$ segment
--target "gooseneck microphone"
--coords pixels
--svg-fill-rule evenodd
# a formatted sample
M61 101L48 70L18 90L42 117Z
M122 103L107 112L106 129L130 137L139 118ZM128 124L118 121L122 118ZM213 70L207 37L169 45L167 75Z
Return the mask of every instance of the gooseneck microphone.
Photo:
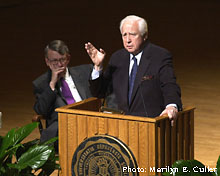
M140 84L140 90L141 98L144 109L146 117L148 117L148 114L146 108L145 101L144 100L142 91L143 91L142 87L143 79Z

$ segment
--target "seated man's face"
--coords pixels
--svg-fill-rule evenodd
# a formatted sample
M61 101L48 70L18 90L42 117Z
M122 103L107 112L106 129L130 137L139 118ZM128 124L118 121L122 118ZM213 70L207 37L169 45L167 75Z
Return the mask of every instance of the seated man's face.
M49 49L48 51L47 58L45 58L45 59L47 66L49 66L52 71L55 70L59 69L63 69L64 74L65 73L67 65L68 65L70 59L68 55L67 54L63 55L60 54L56 51L54 51Z

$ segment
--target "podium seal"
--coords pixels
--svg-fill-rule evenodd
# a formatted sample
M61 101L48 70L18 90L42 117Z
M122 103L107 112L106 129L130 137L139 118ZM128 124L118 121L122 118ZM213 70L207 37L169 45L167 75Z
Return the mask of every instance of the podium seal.
M137 176L139 172L128 172L126 168L137 168L137 164L134 156L128 147L123 142L116 138L112 136L106 135L96 135L85 140L79 145L74 154L72 160L72 176Z

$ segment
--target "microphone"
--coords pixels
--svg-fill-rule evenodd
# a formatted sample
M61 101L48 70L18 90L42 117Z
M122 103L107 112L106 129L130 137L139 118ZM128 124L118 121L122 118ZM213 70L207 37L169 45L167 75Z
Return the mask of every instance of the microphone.
M114 114L124 114L124 111L119 109L118 108L118 104L117 104L115 95L112 89L112 87L108 87L108 88L103 99L103 101L99 110L100 112ZM106 106L107 104L107 108Z
M144 80L141 80L140 86L140 90L141 98L144 109L146 117L148 117L148 114L146 108L145 102L143 97L142 88L142 84Z
M113 108L111 107L112 108L106 107L105 108L106 100L107 97L104 97L102 104L99 111L104 113L115 114L124 114L124 111L120 110L121 109L116 109L114 106Z

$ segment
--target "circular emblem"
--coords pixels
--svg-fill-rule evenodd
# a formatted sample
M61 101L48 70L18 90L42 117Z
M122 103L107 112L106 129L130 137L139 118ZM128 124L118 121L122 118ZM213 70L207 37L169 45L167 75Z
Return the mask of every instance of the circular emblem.
M137 164L134 156L128 147L123 142L116 138L112 136L104 135L99 135L88 138L79 145L74 154L72 160L72 176L119 176L126 175L137 176L139 172L128 172L128 168L137 168Z

